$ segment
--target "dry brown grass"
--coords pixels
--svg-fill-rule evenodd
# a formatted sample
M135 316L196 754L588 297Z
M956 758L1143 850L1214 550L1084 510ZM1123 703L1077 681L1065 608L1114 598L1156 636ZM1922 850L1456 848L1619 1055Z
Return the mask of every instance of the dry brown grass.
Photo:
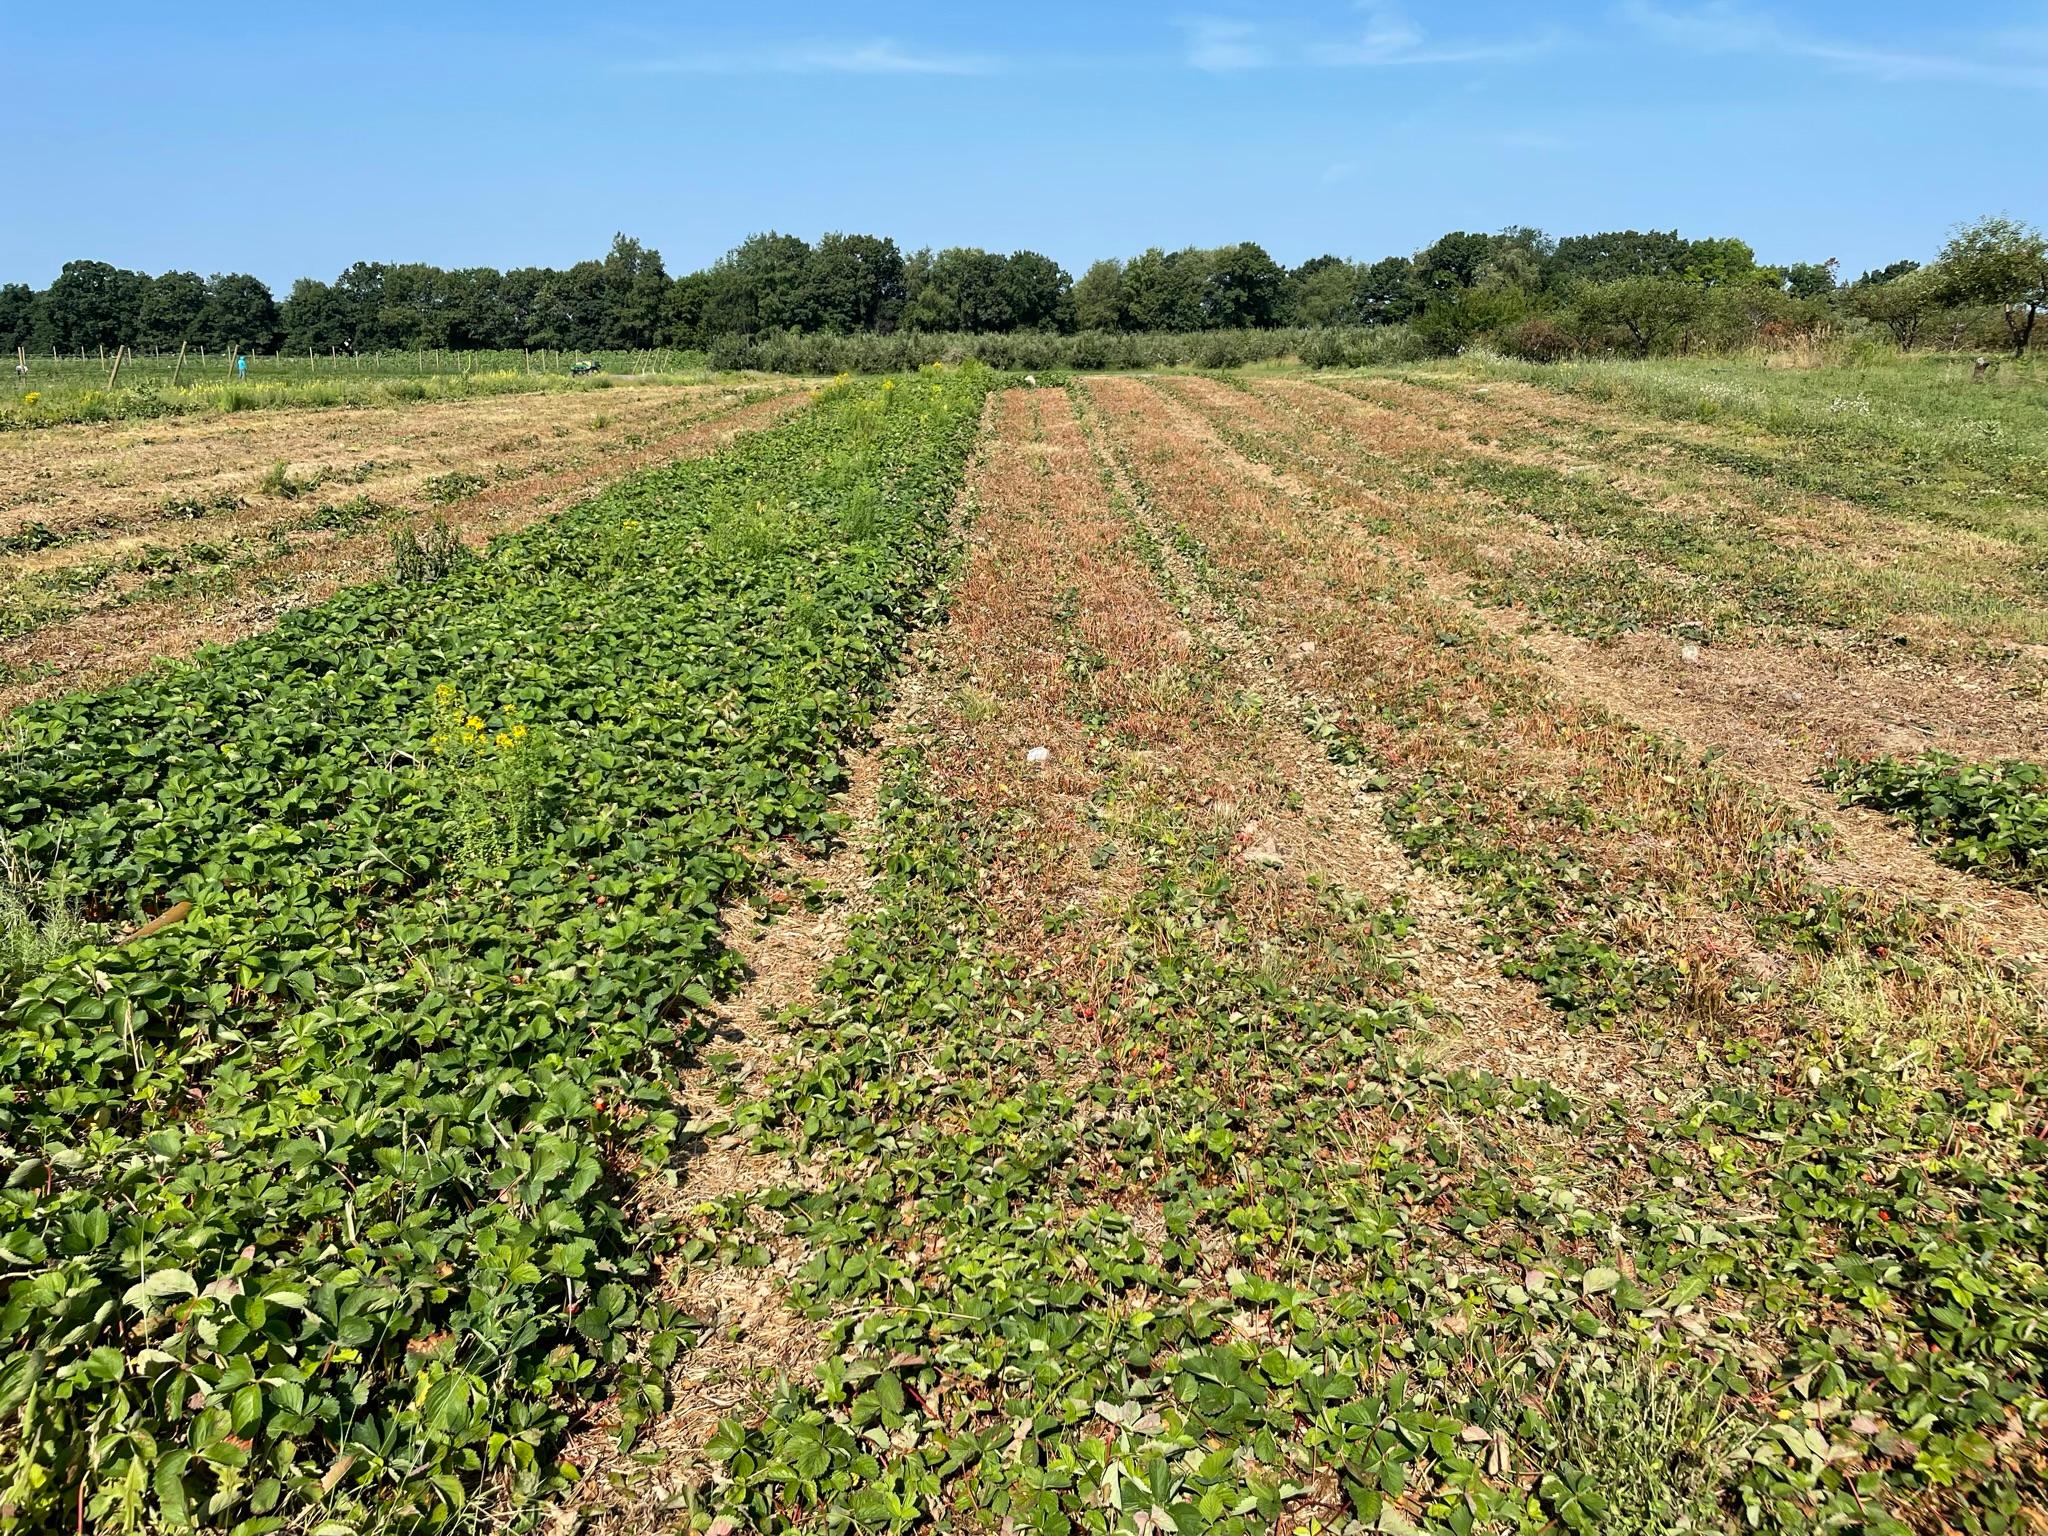
M1955 909L1989 954L2048 956L2048 911L2032 897L1960 874L1936 862L1893 822L1872 813L1842 808L1815 781L1817 770L1835 757L1917 752L1933 746L1972 759L2038 756L2048 735L2048 701L2016 694L2011 666L1889 643L1860 644L1834 634L1774 635L1702 646L1646 632L1594 641L1562 632L1523 612L1470 604L1454 569L1438 564L1456 530L1396 539L1400 550L1416 559L1423 584L1454 611L1528 646L1548 660L1551 684L1602 706L1616 717L1678 738L1805 814L1827 818L1841 835L1830 878L1848 888L1881 890ZM1355 443L1322 426L1300 433L1305 468L1295 476L1239 459L1242 474L1364 517L1415 516L1420 494L1406 506L1318 471L1318 454L1403 451L1399 412L1390 406L1358 418ZM1212 410L1285 432L1287 415L1210 381L1188 381L1173 392ZM1344 423L1350 408L1329 391L1294 383L1277 387L1302 397L1302 421ZM1399 395L1433 405L1436 394L1409 386ZM1569 555L1569 541L1551 540L1548 549ZM1210 450L1238 457L1210 434ZM1431 516L1455 518L1449 504Z
M1277 666L1300 687L1347 705L1374 757L1401 778L1435 775L1483 807L1500 844L1547 852L1563 847L1617 892L1633 892L1621 938L1692 979L1686 1001L1717 1034L1797 1032L1801 974L1750 928L1779 909L1795 916L1816 881L1896 903L1956 894L1959 882L1898 833L1870 826L1886 856L1845 856L1787 841L1796 818L1817 808L1811 791L1788 802L1781 785L1660 748L1637 727L1673 725L1489 628L1490 616L1417 576L1415 550L1364 533L1338 487L1325 480L1277 474L1234 453L1183 400L1133 379L1099 379L1088 387L1155 499L1204 543ZM1951 924L1958 960L2037 953L2041 927L2025 904L1987 895ZM1545 795L1582 798L1589 808L1582 826L1543 811Z

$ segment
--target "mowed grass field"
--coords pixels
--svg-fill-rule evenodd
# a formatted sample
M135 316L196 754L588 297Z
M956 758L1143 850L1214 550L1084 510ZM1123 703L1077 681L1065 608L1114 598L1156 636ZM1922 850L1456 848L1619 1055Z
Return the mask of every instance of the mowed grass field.
M754 400L693 396L654 463L425 580L351 586L190 665L16 709L0 789L12 884L0 1065L0 1414L0 1518L26 1527L808 1529L1046 1531L2021 1532L2048 1528L2048 1230L2042 1185L2048 859L2048 400L2030 373L1677 363L1538 370L1473 358L1392 372L1094 375L1036 387L969 367ZM392 498L485 462L460 433L395 477ZM141 473L123 505L154 527L168 479Z
M648 383L588 392L507 395L368 408L273 410L0 433L0 707L137 671L154 661L260 630L285 613L389 567L392 532L441 519L474 546L532 522L637 468L703 452L800 409L810 398L797 381L761 379L745 385Z
M244 355L240 370L232 353L125 352L116 368L112 359L83 356L27 356L0 397L0 431L44 428L55 425L289 409L384 406L518 394L603 391L623 381L712 382L702 354L664 348L634 351L485 350L451 351L435 349L324 355L287 354ZM585 378L571 372L577 362L595 363L598 372Z

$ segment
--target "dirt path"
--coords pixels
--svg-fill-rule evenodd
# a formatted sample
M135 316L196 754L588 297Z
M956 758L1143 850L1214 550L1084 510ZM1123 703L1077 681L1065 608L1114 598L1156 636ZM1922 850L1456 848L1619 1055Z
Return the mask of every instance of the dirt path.
M637 1200L648 1226L668 1224L680 1243L708 1232L708 1219L719 1206L805 1176L796 1157L753 1150L750 1133L735 1122L735 1109L762 1094L791 1047L782 1019L816 1002L817 979L838 951L862 903L876 841L883 754L915 698L901 701L881 730L881 745L854 756L840 808L848 823L841 843L824 859L784 858L772 879L765 911L745 906L725 913L721 938L746 964L749 981L717 1009L718 1027L701 1065L685 1074L679 1097L687 1115L679 1180L643 1187ZM702 1467L702 1449L721 1419L751 1415L779 1383L808 1375L822 1349L818 1327L790 1307L786 1287L803 1256L800 1244L779 1240L765 1263L690 1262L672 1250L661 1261L657 1295L700 1324L702 1331L669 1375L669 1408L641 1430L629 1454L616 1449L617 1424L601 1420L585 1427L562 1453L583 1475L569 1501L589 1531L614 1535L671 1530Z

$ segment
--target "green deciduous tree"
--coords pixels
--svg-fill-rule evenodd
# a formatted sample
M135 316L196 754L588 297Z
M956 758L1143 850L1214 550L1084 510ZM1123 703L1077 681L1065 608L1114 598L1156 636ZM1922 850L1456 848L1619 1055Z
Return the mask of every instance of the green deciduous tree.
M0 284L0 344L9 352L32 345L38 310L38 296L29 285L20 283Z
M1908 270L1888 278L1866 278L1851 286L1844 297L1852 314L1886 326L1902 350L1912 350L1927 322L1945 305L1940 273L1911 264Z
M1071 322L1070 278L1054 261L1036 252L1019 251L1007 256L971 247L955 247L937 252L919 251L906 262L905 329L924 331L979 331L1056 330Z
M1752 280L1758 271L1753 248L1746 242L1734 237L1694 240L1687 249L1682 275L1705 287Z
M1624 230L1565 237L1558 240L1547 267L1547 284L1554 289L1568 289L1583 283L1605 283L1628 277L1677 275L1684 269L1691 244L1675 231L1647 231Z
M1315 258L1290 274L1285 316L1290 324L1305 326L1346 326L1360 323L1359 290L1362 268L1332 256Z
M1261 246L1252 242L1242 242L1201 253L1204 267L1201 294L1204 323L1211 328L1266 328L1278 323L1286 285L1286 273Z
M208 296L206 283L195 272L170 270L150 280L142 299L135 342L141 345L173 348L186 343L198 343L202 338Z
M219 346L268 351L275 347L280 336L279 313L268 286L249 274L230 273L213 275L206 284L206 300L201 322L202 332Z
M1922 263L1911 259L1901 259L1883 267L1867 271L1860 276L1852 287L1884 283L1921 269Z
M1092 263L1074 284L1071 293L1075 324L1078 329L1111 331L1123 328L1122 291L1124 263L1113 259L1102 259Z
M1790 294L1798 298L1822 298L1836 290L1838 262L1832 259L1819 263L1794 263L1785 269L1785 287Z
M1415 256L1413 264L1413 280L1425 296L1475 286L1482 267L1494 253L1495 243L1493 236L1456 230L1443 236Z
M670 283L659 252L622 233L617 233L601 268L601 312L590 317L595 340L585 345L628 349L655 346L662 324Z
M1500 330L1520 322L1529 312L1529 299L1523 291L1513 286L1471 287L1436 292L1411 323L1416 332L1438 351L1455 352L1481 334Z
M281 321L285 334L285 345L292 350L347 351L353 347L353 337L346 323L345 307L330 284L313 278L299 278L293 285L281 307Z
M1577 311L1582 327L1621 333L1635 352L1644 356L1673 344L1703 312L1706 292L1700 283L1677 277L1644 275L1585 285L1577 291Z
M861 234L826 233L810 256L807 278L810 294L807 306L819 329L848 334L865 331L884 333L894 330L901 319L906 293L904 258L893 239Z
M142 301L150 280L144 273L123 270L99 261L67 261L43 297L43 307L54 344L61 349L112 349L137 337Z
M364 351L406 343L387 340L380 327L384 305L385 263L358 261L344 270L332 284L331 292L339 325L347 339L345 345L349 350Z
M1183 253L1170 253L1153 246L1125 264L1122 275L1121 312L1128 330L1184 331L1198 329L1202 325L1201 275Z
M1357 280L1355 303L1360 320L1367 324L1389 324L1402 322L1412 317L1419 308L1413 265L1408 258L1389 255L1362 269Z
M1958 228L1944 247L1936 264L1944 275L1944 287L1956 302L1999 307L2016 357L2026 353L2038 314L2048 306L2048 238L2037 228L2005 215L1989 216Z
M1010 315L1009 329L1024 331L1056 331L1072 328L1071 278L1054 260L1037 252L1022 250L1011 253L1002 267L1001 287Z

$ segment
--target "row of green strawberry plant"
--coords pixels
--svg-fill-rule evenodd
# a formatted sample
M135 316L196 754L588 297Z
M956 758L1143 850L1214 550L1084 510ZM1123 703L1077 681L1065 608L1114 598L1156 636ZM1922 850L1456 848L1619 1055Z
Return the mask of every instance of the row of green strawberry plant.
M308 1518L435 1527L478 1496L529 1499L559 1477L553 1450L599 1394L613 1394L627 1428L652 1409L688 1324L647 1294L654 1233L628 1197L680 1155L672 1077L707 1036L706 1008L742 971L718 938L719 907L752 891L774 840L829 841L841 746L868 720L909 627L927 617L953 499L991 379L975 369L832 388L806 415L718 454L634 478L428 585L356 588L257 639L100 695L67 697L18 714L0 771L0 822L18 864L76 896L101 938L20 981L0 1018L0 1528L202 1526L261 1532ZM123 944L115 933L187 902L184 920Z
M1838 789L1845 804L1860 804L1891 813L1910 822L1924 840L1936 845L1937 856L1956 867L2025 888L2048 887L2048 767L2016 759L1987 764L1967 762L1940 751L1929 751L1913 759L1885 757L1834 764L1826 773L1826 781Z

